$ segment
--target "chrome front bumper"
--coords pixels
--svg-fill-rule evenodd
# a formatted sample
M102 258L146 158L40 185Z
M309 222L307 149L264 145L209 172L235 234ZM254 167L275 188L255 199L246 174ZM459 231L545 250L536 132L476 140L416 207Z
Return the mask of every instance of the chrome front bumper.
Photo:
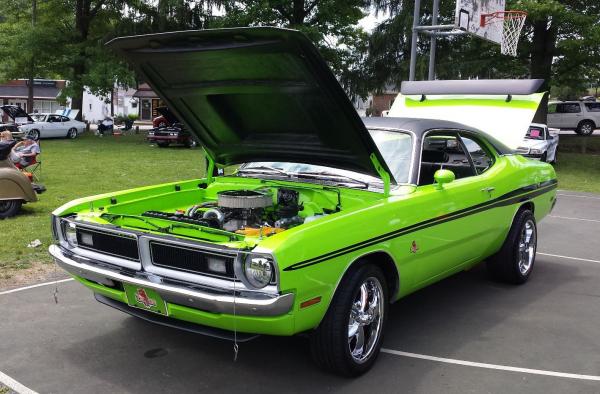
M67 250L57 245L50 245L49 252L59 266L69 273L82 278L111 287L120 282L155 290L167 302L213 313L224 313L251 316L277 316L282 315L290 311L294 303L294 293L289 293L276 295L250 291L236 291L235 298L233 291L205 287L192 283L179 281L144 272L135 272L83 257L74 255Z

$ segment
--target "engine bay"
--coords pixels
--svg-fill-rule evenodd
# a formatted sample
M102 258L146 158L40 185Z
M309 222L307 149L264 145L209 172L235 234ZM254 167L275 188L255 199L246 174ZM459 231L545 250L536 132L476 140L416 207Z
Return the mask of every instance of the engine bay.
M340 209L338 205L336 209L323 208L318 212L311 208L310 213L304 212L304 205L300 198L300 192L289 188L280 188L274 189L264 188L262 189L224 190L216 193L216 201L212 200L190 206L184 209L177 209L173 212L167 212L151 210L143 212L141 216L203 226L247 236L261 237L273 235L288 229L319 218Z

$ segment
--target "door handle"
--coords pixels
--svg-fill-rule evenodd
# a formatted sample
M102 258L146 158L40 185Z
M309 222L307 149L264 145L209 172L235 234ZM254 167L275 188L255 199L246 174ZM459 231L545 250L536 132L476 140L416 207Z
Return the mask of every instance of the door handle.
M486 192L491 194L494 190L495 192L495 187L488 187L481 189L482 192Z

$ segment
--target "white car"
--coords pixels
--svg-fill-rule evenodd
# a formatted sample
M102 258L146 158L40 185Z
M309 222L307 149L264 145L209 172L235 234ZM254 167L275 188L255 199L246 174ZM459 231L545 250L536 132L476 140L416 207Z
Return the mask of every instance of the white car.
M86 124L82 122L73 119L76 115L78 111L74 111L69 114L73 118L64 115L53 113L34 113L29 115L33 120L35 122L22 125L19 127L19 131L23 132L23 134L31 136L37 139L41 138L62 137L73 139L78 137L85 130Z
M600 102L582 101L568 101L566 102L550 102L548 105L548 113L547 122L549 127L560 129L571 129L580 135L587 136L592 134L596 128L600 127Z
M559 130L555 129L550 129L547 125L534 123L530 126L522 145L517 149L517 153L532 159L553 163L557 163L557 151L559 139Z

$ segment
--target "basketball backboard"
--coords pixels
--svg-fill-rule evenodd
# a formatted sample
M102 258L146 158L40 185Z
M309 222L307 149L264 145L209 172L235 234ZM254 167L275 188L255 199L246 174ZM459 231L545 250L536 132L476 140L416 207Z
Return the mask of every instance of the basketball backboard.
M503 30L501 26L492 27L491 25L482 26L482 15L491 14L491 13L505 11L505 0L457 0L455 19L456 28L481 38L498 44L502 43Z

